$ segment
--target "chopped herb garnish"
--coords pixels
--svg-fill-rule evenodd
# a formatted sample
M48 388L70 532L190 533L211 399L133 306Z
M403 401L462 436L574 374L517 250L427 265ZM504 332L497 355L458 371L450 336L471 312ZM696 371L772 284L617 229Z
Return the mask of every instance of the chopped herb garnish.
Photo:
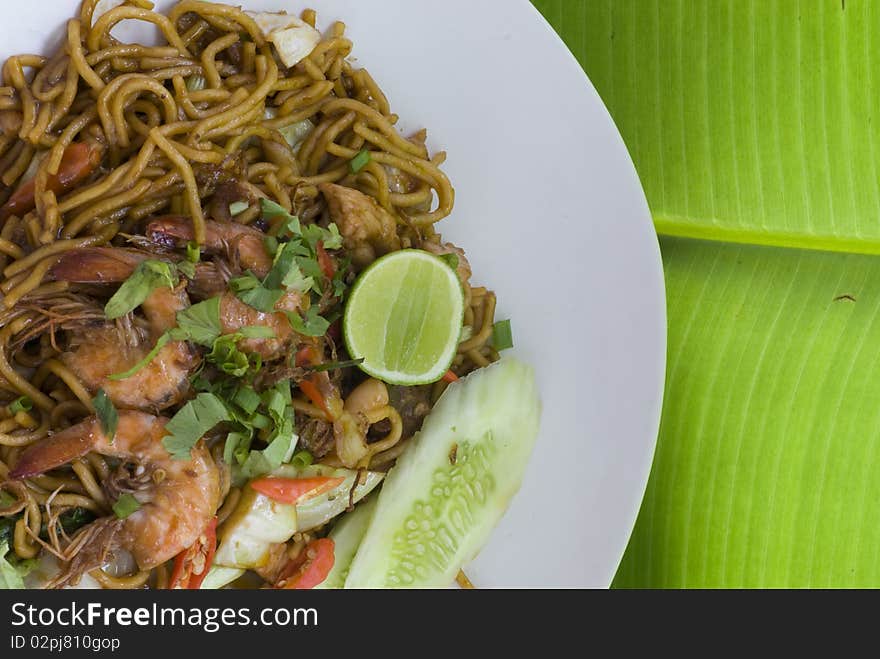
M299 469L305 468L311 465L314 459L311 453L305 450L302 450L295 453L291 460L291 465Z
M304 336L316 337L323 336L328 330L330 325L330 321L320 315L320 309L316 306L311 306L303 317L296 313L288 313L288 318L294 330L298 333Z
M337 250L343 248L343 239L336 224L332 222L328 227L327 232L323 239L323 245L326 250Z
M220 298L216 297L197 304L177 313L177 327L162 334L153 348L145 357L126 372L112 375L108 378L114 381L123 380L131 377L149 364L158 354L161 349L171 341L191 341L200 345L213 348L214 343L221 334L221 329L219 313Z
M511 324L511 320L503 320L495 323L491 340L492 346L495 350L500 351L513 348L513 341Z
M230 204L229 209L230 215L234 216L238 215L249 209L249 203L245 201L238 201Z
M94 407L103 432L106 436L109 442L112 443L118 426L118 413L109 397L103 389L99 389L92 401Z
M213 343L221 335L220 312L220 297L214 297L177 313L177 319L178 327L171 331L172 339L177 340L188 340L206 347L212 347Z
M240 464L244 464L251 442L251 434L243 432L230 432L227 437L224 447L224 461L228 464L232 464L234 460Z
M234 395L233 402L245 412L249 416L254 415L261 402L261 396L251 387L245 386L238 389Z
M350 162L351 173L356 174L369 164L371 160L371 156L369 150L361 150Z
M8 405L8 410L10 414L14 415L22 411L30 411L33 406L32 400L26 396L21 396Z
M206 433L220 423L231 419L230 414L223 402L219 397L211 393L201 393L194 399L190 401L167 423L166 428L169 434L163 440L163 445L175 459L189 459L191 450Z
M279 245L279 241L276 237L267 235L264 239L264 243L267 250L274 258L278 250Z
M270 428L272 423L272 419L264 414L256 414L251 418L250 422L253 427L257 429L262 430Z
M128 370L122 373L114 374L109 376L110 381L118 381L128 379L144 368L157 356L160 351L171 339L170 333L166 332L159 337L156 344L145 357Z
M153 260L146 260L139 264L132 275L124 282L106 304L104 313L109 320L121 317L132 311L143 303L155 289L162 287L174 288L179 281L175 267L169 263Z
M191 280L195 278L196 270L195 263L191 262L188 260L184 260L177 263L176 266L178 271L189 279Z
M257 285L251 288L246 288L236 292L236 296L247 305L263 313L273 313L277 304L285 293L279 289L270 289L265 287L257 280Z
M234 278L229 281L230 289L236 294L252 290L261 286L262 285L259 279L252 273L247 273L239 277Z
M135 497L128 493L123 493L112 506L112 509L117 518L124 519L140 509L141 505Z
M237 334L220 336L215 340L211 351L207 356L207 360L228 375L239 378L243 377L250 368L250 363L247 355L238 349L237 343L242 337Z
M291 216L289 212L282 206L273 201L265 198L260 199L261 209L264 219L270 222L277 218L290 218Z
M186 250L186 255L188 261L195 264L199 262L201 258L201 250L199 244L194 241L190 241L187 245Z

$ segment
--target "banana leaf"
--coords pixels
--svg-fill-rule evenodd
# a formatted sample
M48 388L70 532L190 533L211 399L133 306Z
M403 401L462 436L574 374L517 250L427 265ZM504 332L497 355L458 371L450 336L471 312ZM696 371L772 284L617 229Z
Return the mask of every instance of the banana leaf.
M880 351L880 134L880 38L873 34L880 20L880 3L869 0L535 0L578 57L611 111L633 156L661 235L669 299L669 350L667 392L655 464L639 518L614 584L621 587L880 587L877 556L880 527L880 414L877 375Z

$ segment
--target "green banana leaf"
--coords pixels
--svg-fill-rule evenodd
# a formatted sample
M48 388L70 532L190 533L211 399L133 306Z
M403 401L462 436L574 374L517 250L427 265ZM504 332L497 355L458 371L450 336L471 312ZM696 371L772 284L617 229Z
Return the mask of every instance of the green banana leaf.
M876 377L880 355L880 257L880 141L880 36L880 3L872 0L534 0L581 61L616 120L641 176L662 242L669 301L669 353L666 400L655 462L640 516L614 584L621 587L879 587L880 481L880 386Z

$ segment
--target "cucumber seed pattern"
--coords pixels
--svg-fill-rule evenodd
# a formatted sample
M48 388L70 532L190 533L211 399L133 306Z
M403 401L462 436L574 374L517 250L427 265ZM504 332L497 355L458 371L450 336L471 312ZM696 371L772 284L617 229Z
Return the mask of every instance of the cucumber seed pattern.
M490 430L477 442L458 442L455 464L436 469L432 477L430 500L416 500L412 513L407 519L402 530L395 535L391 552L395 568L388 573L386 587L405 587L424 580L430 571L443 569L454 562L462 539L475 523L474 513L485 505L497 486L491 468L493 454L498 450Z

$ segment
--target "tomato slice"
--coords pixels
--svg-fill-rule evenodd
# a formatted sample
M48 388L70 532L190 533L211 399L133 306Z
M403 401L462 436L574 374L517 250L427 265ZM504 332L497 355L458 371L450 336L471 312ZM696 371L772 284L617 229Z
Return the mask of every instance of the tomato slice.
M254 490L275 501L288 504L295 504L304 499L310 498L333 489L344 482L344 478L323 477L305 478L296 479L292 478L266 477L252 481L251 486Z
M333 258L329 255L324 246L323 241L317 242L317 250L316 248L318 263L323 273L328 280L332 280L336 273L336 267Z
M328 420L333 420L333 416L324 397L321 393L317 385L312 380L303 380L298 385L301 391L320 409L324 412Z
M327 578L335 563L335 545L334 540L327 538L312 541L296 559L289 562L275 587L282 589L312 589L321 584Z
M215 516L193 545L179 554L175 559L172 575L169 584L169 589L185 589L196 590L200 588L211 566L217 548L216 531L218 520Z

